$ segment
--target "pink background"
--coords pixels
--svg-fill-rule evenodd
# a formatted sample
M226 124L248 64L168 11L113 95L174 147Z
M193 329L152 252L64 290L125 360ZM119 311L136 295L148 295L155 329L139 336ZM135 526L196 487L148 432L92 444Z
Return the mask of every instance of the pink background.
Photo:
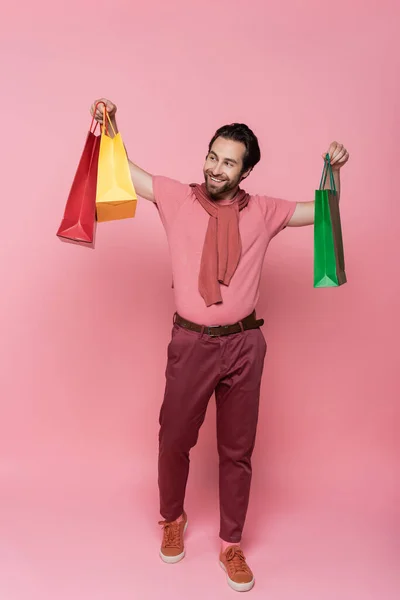
M398 263L399 203L398 167L400 42L398 33L399 5L394 0L321 2L314 0L188 2L184 0L106 3L70 0L67 4L39 1L9 3L1 20L2 185L1 250L0 597L5 600L175 598L232 598L217 562L218 540L217 465L213 400L194 455L186 502L190 521L185 562L171 567L159 561L158 497L156 476L158 413L163 393L166 352L174 309L167 241L154 206L141 200L135 220L100 224L95 251L61 243L55 236L89 124L89 105L103 94L118 103L120 128L132 159L149 171L190 181L200 180L207 143L218 126L236 120L247 122L260 138L263 159L248 181L247 189L300 201L312 200L322 167L321 155L335 139L347 145L352 158L343 173L342 217L349 284L339 289L312 289L313 228L287 229L272 243L266 261L259 312L268 320L264 329L269 345L264 381L251 501L243 545L257 579L252 597L286 600L363 600L399 597L399 440L394 436L399 424L399 267Z

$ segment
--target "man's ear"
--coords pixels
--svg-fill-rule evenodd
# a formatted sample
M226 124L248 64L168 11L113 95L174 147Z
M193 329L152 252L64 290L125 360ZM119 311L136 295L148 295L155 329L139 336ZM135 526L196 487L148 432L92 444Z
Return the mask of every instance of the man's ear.
M241 181L247 178L250 174L253 169L254 168L250 168L246 170L241 176Z

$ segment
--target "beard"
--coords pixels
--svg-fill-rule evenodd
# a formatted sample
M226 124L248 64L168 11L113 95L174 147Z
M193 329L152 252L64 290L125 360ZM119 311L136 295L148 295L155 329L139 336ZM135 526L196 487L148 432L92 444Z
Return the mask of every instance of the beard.
M210 177L210 173L204 172L205 183L207 191L211 199L216 200L223 199L226 194L235 189L235 188L240 182L240 177L233 180L227 179L220 183L213 182Z

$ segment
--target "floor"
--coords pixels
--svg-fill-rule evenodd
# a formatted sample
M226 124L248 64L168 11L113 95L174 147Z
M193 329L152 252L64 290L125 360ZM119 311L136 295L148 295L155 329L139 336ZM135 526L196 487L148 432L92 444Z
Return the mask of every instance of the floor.
M235 592L226 585L225 576L218 563L218 522L217 497L213 491L198 495L195 485L189 486L186 507L190 521L186 539L187 557L177 565L166 565L157 557L161 531L158 525L156 481L145 478L143 472L131 472L131 465L85 466L85 475L73 476L62 468L24 472L14 466L7 474L7 486L2 486L0 536L0 600L53 600L212 599L234 598ZM399 540L393 527L394 516L386 513L366 515L364 511L334 510L326 505L322 507L275 505L265 510L260 496L251 501L243 548L256 577L256 585L250 593L252 599L297 600L392 600L400 598Z

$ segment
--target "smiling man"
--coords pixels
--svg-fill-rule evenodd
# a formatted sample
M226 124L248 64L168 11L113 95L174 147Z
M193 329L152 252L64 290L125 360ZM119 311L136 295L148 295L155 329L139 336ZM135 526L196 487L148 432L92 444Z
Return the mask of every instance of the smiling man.
M236 591L248 591L254 586L254 578L240 545L248 505L252 472L251 460L256 434L261 380L266 349L266 343L255 312L264 257L271 239L286 227L311 225L314 221L314 202L297 203L262 195L249 195L240 186L260 160L260 150L255 134L245 124L232 124L220 128L211 139L203 170L205 183L188 185L169 178L151 175L130 162L131 177L138 195L156 204L168 238L172 265L176 309L171 341L168 347L165 394L160 413L158 478L163 532L160 555L165 563L176 563L185 556L184 535L188 521L183 505L189 469L189 451L196 444L210 398L215 391L217 410L217 437L219 460L220 534L221 541L220 564L226 572L228 584ZM329 148L336 186L340 190L340 169L350 156L343 145L333 142ZM116 105L103 98L116 132ZM101 108L94 115L99 122L103 121Z

